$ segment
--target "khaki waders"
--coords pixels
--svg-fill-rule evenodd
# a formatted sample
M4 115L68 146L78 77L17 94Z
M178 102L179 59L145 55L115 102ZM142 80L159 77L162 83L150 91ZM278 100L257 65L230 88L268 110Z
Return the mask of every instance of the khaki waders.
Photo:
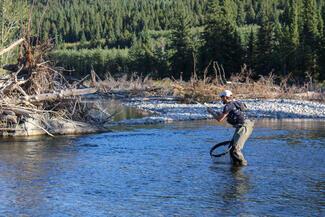
M254 126L254 122L249 120L245 120L244 124L240 127L236 128L233 138L233 143L232 147L230 151L230 155L232 159L234 165L247 165L247 161L245 160L244 156L241 151L243 148L245 144L245 143L251 134L253 130Z

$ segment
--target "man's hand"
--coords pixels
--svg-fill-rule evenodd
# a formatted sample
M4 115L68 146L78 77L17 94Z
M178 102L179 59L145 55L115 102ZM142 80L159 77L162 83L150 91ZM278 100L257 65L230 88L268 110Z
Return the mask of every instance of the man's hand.
M207 107L207 112L211 114L214 118L218 118L220 115L220 113L215 111L209 107Z
M213 111L214 110L209 107L207 107L207 112L213 115L215 112Z

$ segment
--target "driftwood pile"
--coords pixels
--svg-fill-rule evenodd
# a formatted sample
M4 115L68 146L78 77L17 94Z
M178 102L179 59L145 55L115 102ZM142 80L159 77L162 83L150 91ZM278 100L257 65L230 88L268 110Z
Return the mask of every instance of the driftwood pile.
M97 92L97 87L81 87L81 81L70 82L65 78L63 69L54 67L46 59L45 55L52 47L51 41L49 40L41 44L34 44L30 39L22 38L14 43L6 49L0 50L1 55L19 46L19 55L17 64L9 64L2 67L10 73L0 78L0 135L27 135L46 134L51 135L56 134L79 133L98 131L101 123L110 119L110 114L105 114L106 120L100 120L86 114L92 108L80 102L80 96Z

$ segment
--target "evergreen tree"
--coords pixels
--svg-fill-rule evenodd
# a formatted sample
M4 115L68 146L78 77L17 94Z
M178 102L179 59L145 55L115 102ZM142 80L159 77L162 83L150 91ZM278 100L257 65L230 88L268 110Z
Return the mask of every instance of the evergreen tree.
M279 57L281 60L281 70L283 74L287 74L289 72L294 72L294 74L299 74L297 68L297 53L300 41L299 30L299 0L290 0L286 2L284 14L284 20L282 37L279 41L278 51Z
M114 31L115 36L121 38L126 31L138 34L143 31L152 30L166 30L170 29L175 17L175 11L184 10L186 11L193 25L197 26L201 25L205 11L205 7L208 0L193 1L193 0L168 1L164 0L144 0L140 1L136 0L113 1L101 0L84 1L78 0L71 0L67 1L51 1L51 7L48 8L48 13L45 14L44 19L49 21L51 26L53 22L65 42L75 42L80 40L81 35L80 31L84 31L88 41L95 36L97 39L106 38L106 33ZM43 10L48 1L35 1L35 9L33 14L35 18L33 20L36 27L43 14ZM48 29L42 29L43 36ZM111 25L108 20L112 21ZM52 19L56 17L58 19Z
M243 1L237 1L237 25L240 26L241 26L245 24L245 20L246 20L244 8L244 3L241 2Z
M130 50L130 55L131 69L139 73L144 74L150 74L151 77L156 78L163 78L169 76L171 76L167 74L168 69L167 62L168 64L167 58L167 54L162 47L155 47L153 43L149 41L147 41L143 43L141 42L136 42L132 47Z
M246 18L246 22L247 24L251 24L255 22L256 16L256 14L252 4L249 4L247 7L246 12L247 10Z
M289 4L287 5L288 11L288 20L287 24L289 28L289 33L291 40L290 45L291 43L292 48L295 49L298 47L299 43L299 29L298 25L299 19L299 5L298 0L289 0L288 2Z
M58 41L67 42L83 42L80 44L76 43L75 48L128 48L132 47L131 52L140 54L138 61L142 58L143 62L131 61L134 66L132 70L144 72L145 69L159 76L171 75L178 78L180 71L184 72L184 78L189 77L193 67L193 48L196 55L196 38L200 37L203 45L197 54L201 57L198 62L202 71L210 61L217 61L225 67L228 76L233 72L237 72L244 61L258 73L267 74L274 69L274 73L280 73L285 74L292 71L296 77L303 78L306 71L310 72L315 77L324 78L324 12L325 0L181 0L177 1L163 0L125 0L121 1L113 0L87 0L51 1L47 11L42 19L44 6L48 1L3 0L4 6L8 8L15 3L34 2L35 7L33 11L34 33L38 33L39 25L41 38L54 38ZM16 21L17 10L5 10L5 17L0 20L0 26L5 29L10 26L6 22L10 20ZM174 21L179 20L179 10L184 12L190 25L185 28L173 26ZM17 29L11 27L12 33L9 38L17 37ZM164 47L159 45L160 41L164 41ZM101 58L101 54L91 56ZM190 35L189 41L184 35ZM242 52L245 46L246 54ZM137 42L142 45L134 46ZM78 60L72 63L79 64ZM171 68L169 60L173 63ZM103 70L107 67L99 67ZM38 23L41 19L42 23Z
M255 45L256 41L255 43L255 35L252 27L251 30L248 41L247 50L246 52L247 54L246 62L250 68L254 66L255 62Z
M318 64L320 68L319 80L322 81L324 81L325 79L325 29L323 28L322 38L321 41L321 45L319 51L319 55ZM325 4L322 8L322 18L324 24L325 18Z
M256 53L255 55L256 63L255 67L258 73L263 75L267 75L268 73L272 72L274 68L272 63L273 57L273 33L274 33L273 29L274 27L266 11L265 10L261 17L261 26L258 31L257 38Z
M318 79L321 81L325 81L325 36L323 36L321 44L321 48L319 50L319 57L318 62L320 69L320 73Z
M318 75L317 58L317 50L319 46L320 32L319 34L318 24L319 20L318 20L316 0L303 0L303 6L304 10L303 17L303 28L301 34L301 43L299 51L302 54L300 58L301 68L305 71L310 73L315 79Z
M173 52L171 59L171 69L173 73L176 78L180 78L181 73L183 74L183 78L187 80L191 77L193 70L193 52L194 52L191 38L190 27L190 23L189 19L184 12L181 12L177 15L176 20L171 37L171 48Z
M203 67L207 65L211 61L217 61L222 64L226 72L229 77L231 72L238 72L243 62L243 50L241 44L240 38L238 34L233 16L229 7L229 0L225 0L219 4L219 1L213 1L210 3L206 26L204 33L205 44L202 51Z
M273 34L274 34L272 45L273 47L273 52L272 56L273 56L272 62L272 66L276 73L280 73L285 76L288 72L289 56L292 55L290 49L289 45L290 41L286 41L286 38L289 34L289 28L284 26L283 28L279 22L280 21L276 21L274 24Z

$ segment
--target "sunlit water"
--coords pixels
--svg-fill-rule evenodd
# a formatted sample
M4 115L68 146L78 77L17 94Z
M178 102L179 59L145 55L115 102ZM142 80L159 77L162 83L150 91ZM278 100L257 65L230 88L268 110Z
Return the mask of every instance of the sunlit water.
M258 121L251 139L247 143L244 150L249 166L240 169L232 167L228 158L213 163L208 153L214 143L230 139L233 129L211 122L189 122L124 129L117 129L113 132L75 137L17 139L0 141L0 216L324 216L325 170L324 166L325 146L325 122L277 121Z

